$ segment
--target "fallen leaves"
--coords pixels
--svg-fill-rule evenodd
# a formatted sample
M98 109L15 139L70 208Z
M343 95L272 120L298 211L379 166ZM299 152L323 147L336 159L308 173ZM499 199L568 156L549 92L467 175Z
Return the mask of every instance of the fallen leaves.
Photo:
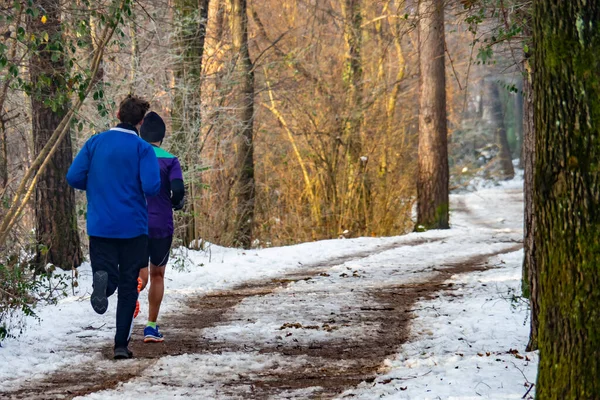
M521 355L519 351L516 349L510 349L508 352L508 354L514 355L515 358L527 361L530 361L529 357Z
M322 326L314 325L309 325L305 326L300 323L295 322L297 323L285 323L278 329L280 330L291 329L295 329L318 330L323 330L327 332L331 332L336 330L339 328L326 323L325 322ZM286 336L290 336L292 335L288 333Z

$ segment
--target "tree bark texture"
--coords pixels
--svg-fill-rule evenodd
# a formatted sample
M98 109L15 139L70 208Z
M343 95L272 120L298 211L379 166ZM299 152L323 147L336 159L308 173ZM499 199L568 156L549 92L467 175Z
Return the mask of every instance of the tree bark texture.
M341 217L338 230L349 229L356 234L367 234L367 228L370 212L370 200L371 184L367 178L366 169L368 160L361 159L363 151L363 140L361 134L361 127L363 120L363 102L362 83L363 79L362 48L363 0L343 0L342 7L344 18L344 37L346 44L346 57L343 75L343 79L347 94L346 108L347 116L343 121L342 132L342 137L345 144L346 168L346 187L344 191Z
M600 399L600 126L600 0L536 0L534 4L534 93L536 134L534 191L535 223L535 255L539 272L539 302L540 306L538 338L540 358L536 398L561 400Z
M512 162L512 158L507 136L504 114L504 109L499 90L498 84L490 79L487 83L488 89L488 94L490 98L491 113L490 113L492 128L494 132L495 139L500 149L499 155L501 171L501 178L507 180L514 178L514 168Z
M525 78L523 88L523 109L524 118L523 149L522 153L524 173L524 252L522 285L523 296L529 298L531 311L530 324L530 336L527 350L532 351L538 349L537 340L539 308L538 297L539 288L535 254L535 242L534 238L535 228L534 195L535 144L535 137L532 71L529 69Z
M234 135L236 180L234 184L234 194L236 198L236 230L235 241L237 245L248 249L251 245L254 214L255 192L253 149L254 92L254 79L253 64L250 58L248 44L248 20L246 0L231 0L232 17L231 15L233 53L237 57L235 61L235 74L236 86L234 90L235 102L235 110L237 118Z
M175 83L176 87L175 104L172 114L175 136L185 136L176 140L184 142L187 136L197 134L198 127L194 124L200 120L201 90L201 77L206 37L206 30L209 6L209 0L174 0L174 16L177 27L177 38L175 42L179 57L175 70ZM189 132L190 128L194 128L194 132Z
M176 47L179 58L175 70L175 88L174 105L171 115L174 134L172 144L175 152L180 155L184 171L189 172L189 168L199 164L201 121L203 56L205 48L209 4L209 0L174 0L174 16L177 29ZM186 173L186 214L183 220L185 227L182 240L187 244L197 239L199 226L197 222L197 201L196 196L200 186L200 177L192 173Z
M417 228L422 227L426 229L449 229L449 178L447 134L445 60L444 5L443 0L420 0L419 5L419 30L420 98L417 191L418 195L417 206Z
M48 262L65 269L78 267L83 261L77 226L74 190L67 184L66 175L73 158L71 135L66 135L65 140L38 181L35 194L37 260L41 267ZM34 92L31 97L32 115L32 127L35 155L40 152L59 124L68 107L66 94L60 90L65 87L64 76L65 67L62 53L53 61L51 56L57 52L47 43L42 43L30 59L30 75ZM47 32L50 42L59 43L61 34L60 13L60 2L56 0L43 0L37 3L48 23L42 23L39 18L31 18L30 27L33 32L38 32L37 37L42 37L42 32ZM54 110L46 102L55 102ZM63 103L58 103L61 97Z
M362 142L360 134L360 126L362 118L362 94L361 87L363 71L361 62L362 40L362 9L361 0L344 0L343 4L344 18L344 34L347 50L343 78L348 94L348 98L347 105L349 116L344 122L343 130L345 139L347 144L347 151L349 155L351 163L358 165L362 150Z

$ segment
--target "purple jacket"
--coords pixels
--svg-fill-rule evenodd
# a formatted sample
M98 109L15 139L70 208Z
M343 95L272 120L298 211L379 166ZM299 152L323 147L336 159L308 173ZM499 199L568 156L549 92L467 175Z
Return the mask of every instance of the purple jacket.
M159 147L153 146L160 167L161 183L161 188L159 194L153 197L147 197L149 238L164 238L173 235L174 231L173 220L173 206L177 206L183 200L183 177L181 167L178 158Z

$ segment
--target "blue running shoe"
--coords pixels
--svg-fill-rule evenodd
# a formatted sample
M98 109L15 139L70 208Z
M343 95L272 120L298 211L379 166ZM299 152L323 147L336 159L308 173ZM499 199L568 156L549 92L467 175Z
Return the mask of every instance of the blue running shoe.
M163 336L159 331L159 327L153 328L150 326L146 326L144 330L144 342L147 343L156 343L163 342L164 340Z
M108 273L105 271L96 271L93 276L93 291L90 300L92 306L95 312L99 314L103 314L107 311L108 305L108 300L106 294L108 282Z

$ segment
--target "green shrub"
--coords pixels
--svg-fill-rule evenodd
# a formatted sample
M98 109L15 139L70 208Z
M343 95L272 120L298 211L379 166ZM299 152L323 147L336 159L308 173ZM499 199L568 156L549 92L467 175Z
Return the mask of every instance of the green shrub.
M35 307L39 302L48 303L56 303L59 298L66 296L70 278L63 274L53 276L54 269L50 266L43 274L36 274L34 269L28 263L18 262L13 258L6 263L0 263L0 340L9 337L15 337L22 333L24 317L38 318L35 311Z

